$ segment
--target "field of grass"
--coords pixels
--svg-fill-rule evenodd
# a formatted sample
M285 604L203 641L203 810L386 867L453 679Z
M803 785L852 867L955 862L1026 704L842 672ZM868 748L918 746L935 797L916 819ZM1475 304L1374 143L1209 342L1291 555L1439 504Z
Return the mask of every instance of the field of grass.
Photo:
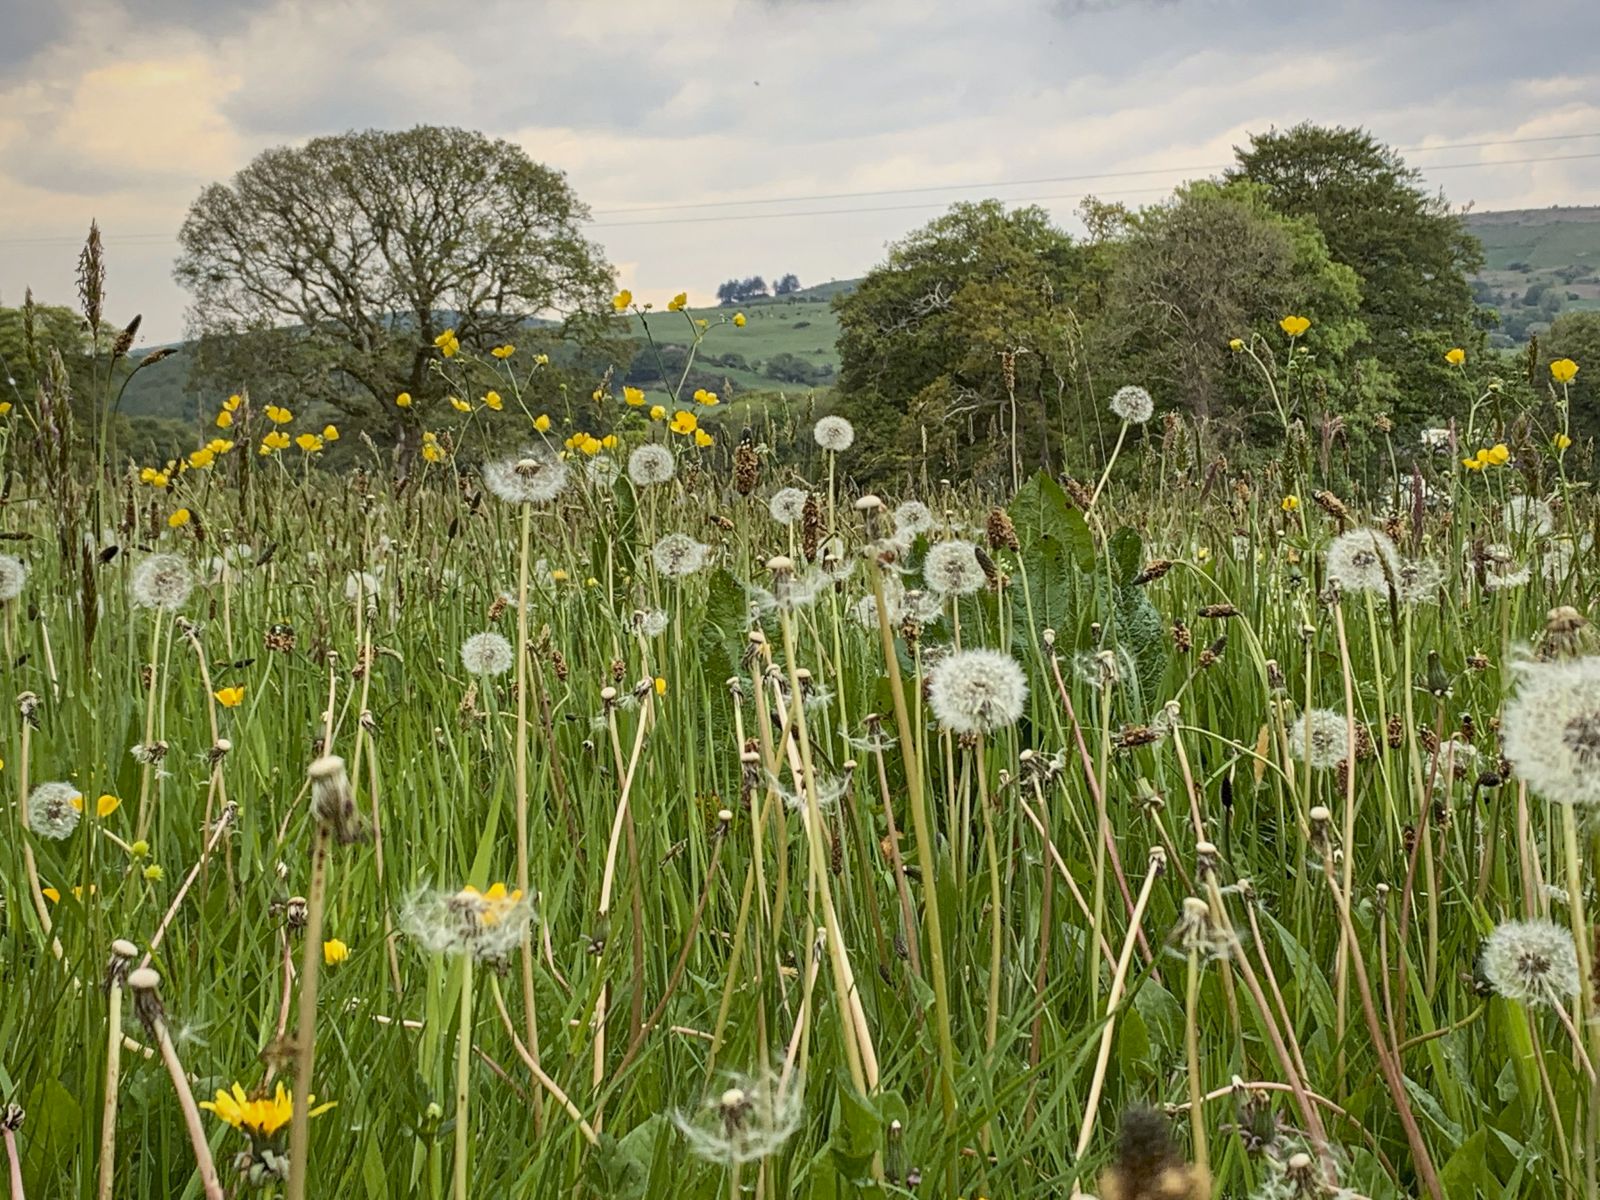
M6 665L0 780L10 832L0 845L0 1119L14 1196L103 1198L842 1197L1572 1197L1593 1192L1600 1097L1592 954L1600 727L1593 498L1568 478L1558 381L1544 397L1463 396L1461 430L1439 450L1399 451L1395 478L1367 492L1320 474L1303 439L1248 476L1201 458L1190 422L1119 393L1119 463L1069 463L1000 497L961 486L919 496L888 480L880 499L853 482L854 431L830 416L765 456L694 436L688 396L673 426L624 407L610 447L562 424L475 467L432 442L403 479L374 451L346 474L308 470L323 443L299 416L235 409L226 444L170 470L98 473L93 439L19 407L0 420L0 625ZM463 353L439 363L459 395L478 395L507 368ZM777 310L750 323L765 346L801 341ZM1306 399L1274 373L1286 424ZM1248 346L1267 373L1283 348Z
M836 347L838 323L828 298L806 294L798 298L761 301L737 309L724 307L685 310L690 320L724 321L737 311L745 315L747 324L735 334L717 339L717 348L700 358L699 370L725 378L735 391L778 390L806 390L805 384L775 379L763 369L774 356L789 353L815 368L837 373L839 363ZM660 344L687 345L693 339L683 313L652 313L648 317L630 316L630 333L643 340L645 321ZM728 356L737 354L745 365L736 365ZM644 356L641 364L648 370L648 354Z

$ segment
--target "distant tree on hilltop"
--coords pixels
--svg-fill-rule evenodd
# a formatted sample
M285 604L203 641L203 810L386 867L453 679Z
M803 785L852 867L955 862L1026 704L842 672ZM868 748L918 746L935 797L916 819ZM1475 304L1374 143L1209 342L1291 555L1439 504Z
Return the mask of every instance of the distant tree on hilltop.
M768 287L762 276L753 276L745 279L729 279L717 288L716 295L721 305L728 306L768 296Z
M787 273L782 276L773 287L773 295L781 297L792 294L801 290L801 284L797 275L793 273Z

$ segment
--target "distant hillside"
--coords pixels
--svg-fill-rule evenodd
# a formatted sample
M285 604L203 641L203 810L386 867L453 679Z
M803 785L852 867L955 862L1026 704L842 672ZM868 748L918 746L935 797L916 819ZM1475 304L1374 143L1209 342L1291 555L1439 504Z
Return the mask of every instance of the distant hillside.
M1525 341L1530 334L1543 332L1557 313L1570 308L1600 308L1600 206L1587 206L1467 214L1467 226L1483 245L1486 263L1474 283L1479 302L1500 312L1501 325L1493 340L1503 346Z

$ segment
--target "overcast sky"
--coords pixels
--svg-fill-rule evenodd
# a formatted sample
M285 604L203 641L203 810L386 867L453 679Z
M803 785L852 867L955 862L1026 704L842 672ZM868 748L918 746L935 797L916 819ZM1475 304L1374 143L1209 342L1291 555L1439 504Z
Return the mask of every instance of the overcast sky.
M354 128L450 123L509 138L570 177L624 285L658 303L681 288L706 300L723 277L795 271L805 283L860 274L895 240L954 200L991 195L1043 203L1068 227L1082 193L1151 204L1182 179L1215 171L1249 132L1304 120L1363 125L1403 149L1454 202L1489 209L1600 202L1600 5L1591 0L1266 3L1220 0L671 0L544 3L514 0L0 0L0 304L18 304L28 283L41 301L71 303L76 250L91 218L99 219L110 255L109 315L119 322L142 310L147 344L182 336L186 296L170 277L177 228L201 186L229 176L263 148Z

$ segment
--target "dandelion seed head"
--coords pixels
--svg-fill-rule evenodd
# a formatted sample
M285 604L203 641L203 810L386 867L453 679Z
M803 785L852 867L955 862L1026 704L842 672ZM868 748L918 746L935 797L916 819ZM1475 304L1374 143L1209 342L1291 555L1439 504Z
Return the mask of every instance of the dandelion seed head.
M670 448L658 443L647 443L632 450L628 460L628 476L636 486L644 487L666 483L674 477L676 464Z
M1346 594L1373 593L1387 597L1391 580L1399 568L1399 555L1392 541L1383 532L1373 529L1356 529L1341 535L1329 546L1326 556L1327 579Z
M1506 999L1532 1006L1562 1004L1578 992L1580 981L1576 948L1569 928L1544 919L1505 921L1495 928L1484 942L1480 959L1483 975L1498 995Z
M353 602L363 598L375 597L381 588L378 576L372 572L352 571L347 574L344 586L344 596L347 601Z
M1397 595L1402 603L1415 604L1436 601L1444 579L1443 571L1436 563L1426 559L1410 559L1402 562L1396 571L1394 581Z
M1124 422L1141 425L1149 421L1154 414L1154 402L1148 391L1136 385L1129 385L1121 388L1113 395L1109 403L1110 411Z
M21 593L26 582L28 568L20 559L9 555L0 555L0 603L15 600Z
M1349 724L1344 714L1328 709L1312 709L1289 722L1288 735L1290 752L1295 761L1308 762L1313 770L1332 770L1348 757L1349 743Z
M510 891L498 884L483 892L469 886L458 891L428 890L414 895L402 911L402 928L423 947L433 953L468 954L481 961L502 962L516 950L533 917L532 907L519 890Z
M586 478L591 484L601 487L610 486L622 471L616 460L607 455L599 455L586 461L584 468Z
M943 728L958 734L978 734L989 733L1013 724L1022 716L1028 694L1028 683L1021 666L1008 654L990 649L974 649L955 652L942 659L933 669L929 678L929 702L935 717Z
M954 539L938 543L929 549L924 562L923 577L929 587L945 595L962 595L974 593L984 586L986 577L976 555L976 546L970 542Z
M159 554L147 557L139 563L133 573L130 585L133 601L140 607L176 610L186 602L194 585L194 577L187 563L177 555Z
M707 561L709 548L688 534L676 531L666 535L656 542L651 553L654 564L658 572L665 577L678 578L689 576L701 570Z
M1549 503L1541 499L1520 495L1509 497L1502 510L1506 531L1517 537L1542 537L1551 534L1555 527L1554 513Z
M83 800L81 792L72 784L64 782L48 782L37 785L29 795L27 800L29 824L35 835L48 840L62 840L70 836L76 829L82 814Z
M1502 750L1529 788L1549 801L1585 807L1600 806L1600 657L1591 656L1548 662L1519 663L1520 682L1516 693L1505 705L1501 724Z
M806 505L808 494L805 490L795 487L783 487L773 494L768 503L769 512L773 520L781 525L787 526L792 525L801 519Z
M1484 586L1486 591L1493 593L1510 590L1525 586L1532 580L1530 568L1523 567L1510 569L1485 571Z
M711 1097L694 1113L675 1112L672 1119L693 1154L708 1161L730 1165L757 1161L778 1152L799 1127L803 1110L799 1079L789 1079L787 1088L771 1073L759 1076L729 1076L728 1085Z
M485 463L481 470L482 480L490 492L506 503L525 504L544 503L555 499L565 489L568 479L567 463L544 450L536 450L514 459L509 458Z
M514 663L514 654L510 642L500 634L489 630L472 635L461 646L461 659L466 670L474 676L498 676L510 670Z
M825 450L836 453L848 450L855 440L855 432L852 424L842 416L830 415L817 420L813 433L818 445Z
M912 538L931 529L933 524L933 514L925 503L915 500L907 500L894 509L892 519L896 532Z

